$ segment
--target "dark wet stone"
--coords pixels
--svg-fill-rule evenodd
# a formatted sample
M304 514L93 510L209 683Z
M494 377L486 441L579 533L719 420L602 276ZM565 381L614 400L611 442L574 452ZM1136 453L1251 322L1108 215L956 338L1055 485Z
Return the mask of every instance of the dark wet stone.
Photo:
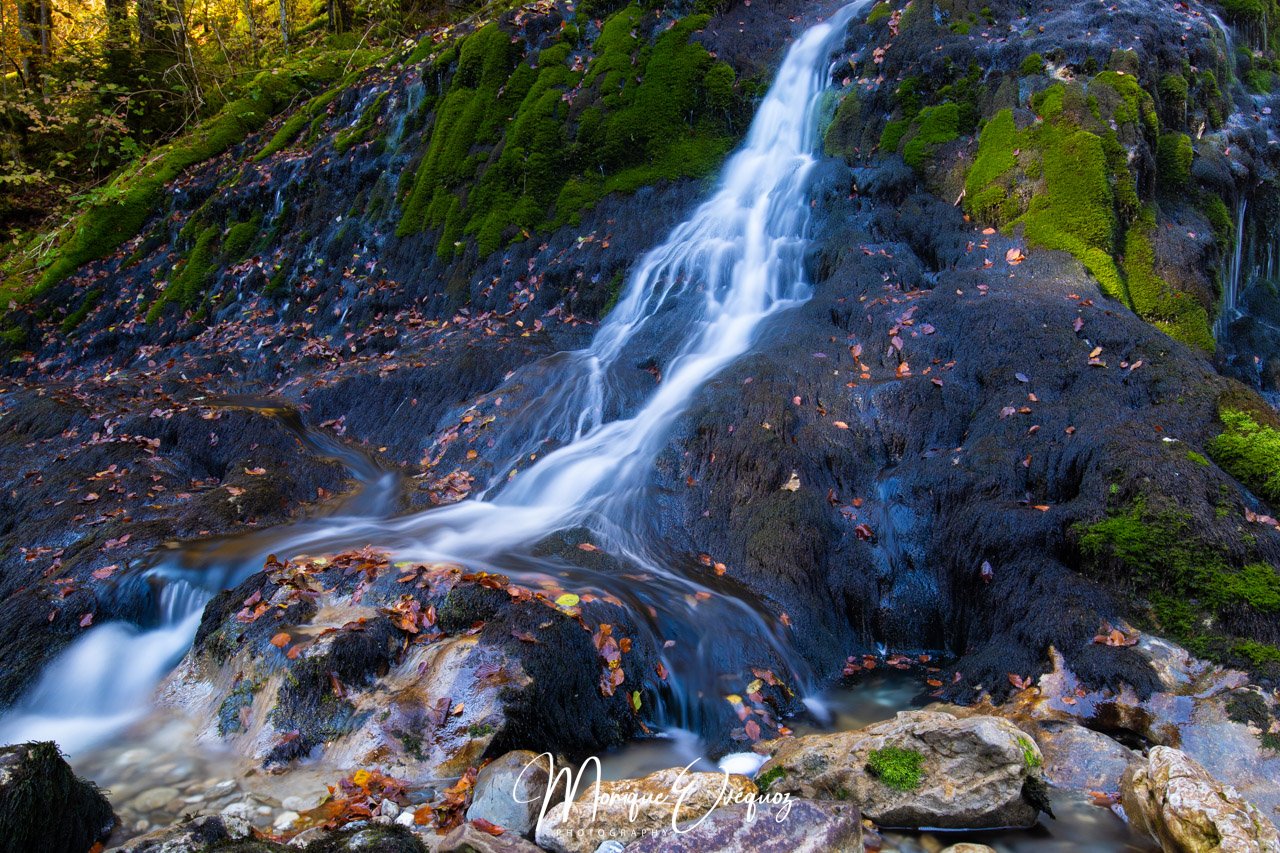
M20 745L0 747L0 853L83 853L98 842L106 840L117 820L110 803L93 784L77 777L58 751L56 744L49 742L36 742Z

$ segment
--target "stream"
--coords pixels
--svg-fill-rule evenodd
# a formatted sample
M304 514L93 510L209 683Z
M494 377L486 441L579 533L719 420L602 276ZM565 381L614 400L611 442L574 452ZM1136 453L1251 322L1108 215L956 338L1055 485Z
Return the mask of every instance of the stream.
M183 721L151 716L153 691L189 648L205 605L213 595L259 571L267 554L323 554L372 544L406 560L455 562L524 579L555 571L564 587L622 600L653 638L682 638L662 655L670 685L650 713L665 735L618 751L606 760L606 775L633 775L702 758L702 736L725 721L720 681L732 667L723 650L765 649L794 667L789 679L826 721L808 723L809 730L860 727L909 706L920 685L891 679L866 682L855 690L821 692L815 675L805 670L784 625L757 603L727 587L708 588L699 571L669 558L674 548L645 538L652 467L673 425L709 380L750 350L763 323L809 297L805 265L811 206L808 179L816 161L820 109L831 73L831 55L850 20L870 6L870 0L857 0L799 37L791 46L739 150L726 162L714 193L632 268L620 300L586 349L556 355L535 366L547 391L516 426L527 439L469 501L395 518L399 477L325 433L304 427L296 414L266 401L228 400L221 405L248 406L288 423L310 451L346 464L360 488L326 515L239 536L185 543L124 581L153 598L156 624L148 628L112 622L90 629L50 665L37 684L0 723L0 743L55 738L80 770L114 792L135 833L203 802L237 797L241 757L193 748ZM982 838L1002 850L1136 850L1121 820L1102 809L1063 800L1061 820L1024 832ZM539 560L534 548L550 536L569 529L586 529L595 543L646 581ZM676 341L655 390L639 402L620 376L659 322L663 339ZM310 781L302 774L281 786L280 801ZM505 473L534 452L539 459L510 480ZM257 808L264 821L278 804L263 801Z

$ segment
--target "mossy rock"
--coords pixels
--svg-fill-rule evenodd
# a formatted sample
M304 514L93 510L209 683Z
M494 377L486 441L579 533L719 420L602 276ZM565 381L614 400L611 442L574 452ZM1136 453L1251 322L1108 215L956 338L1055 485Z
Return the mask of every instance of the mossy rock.
M0 748L0 853L84 853L99 842L105 842L116 822L111 805L93 784L77 777L59 752L55 743L36 742Z

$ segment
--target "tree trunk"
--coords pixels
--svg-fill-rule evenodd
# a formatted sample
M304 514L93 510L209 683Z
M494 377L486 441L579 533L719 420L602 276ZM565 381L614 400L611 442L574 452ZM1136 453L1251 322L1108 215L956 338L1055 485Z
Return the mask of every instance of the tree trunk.
M136 15L140 42L147 46L154 43L156 38L155 27L156 13L155 0L136 0Z
M290 39L290 35L288 9L287 0L279 0L279 18L281 39L284 46L288 47Z
M39 88L41 73L51 54L51 0L18 0L19 32L22 48L23 74L30 88Z
M335 33L342 33L347 31L351 23L351 10L349 0L328 0L327 4L328 12L328 21L331 31Z

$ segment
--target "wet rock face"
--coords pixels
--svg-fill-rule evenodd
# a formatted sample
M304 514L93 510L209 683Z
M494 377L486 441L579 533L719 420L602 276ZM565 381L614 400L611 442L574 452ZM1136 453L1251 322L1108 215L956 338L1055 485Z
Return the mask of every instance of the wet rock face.
M763 804L753 807L743 804L716 809L700 822L687 822L676 828L668 827L644 836L624 847L625 853L701 853L706 850L721 853L863 853L862 826L858 811L850 805L802 800L794 800L784 804Z
M990 716L960 719L945 713L916 711L899 713L895 719L851 732L811 735L764 745L773 753L756 777L767 793L787 793L799 797L850 802L878 824L901 827L933 827L956 829L1033 825L1039 813L1044 784L1041 753L1033 741L1006 720Z
M109 853L188 853L216 845L240 841L249 837L250 825L246 820L229 815L214 816L203 816L159 829L131 840L125 844L112 849Z
M5 853L27 853L38 850L50 853L83 853L95 844L106 840L116 823L116 817L108 801L94 785L76 777L53 743L39 742L0 748L0 852Z
M1280 839L1275 824L1233 789L1215 780L1199 765L1179 750L1158 746L1151 750L1146 760L1130 769L1124 777L1122 791L1124 808L1134 829L1159 842L1164 850L1185 853L1220 850L1262 853L1280 848Z
M538 827L535 840L539 846L557 853L591 853L604 842L614 840L624 844L667 826L697 819L720 807L746 802L758 793L756 786L744 776L716 773L686 773L683 769L674 768L657 772L642 778L597 782L579 794L576 800L564 802L551 809Z

